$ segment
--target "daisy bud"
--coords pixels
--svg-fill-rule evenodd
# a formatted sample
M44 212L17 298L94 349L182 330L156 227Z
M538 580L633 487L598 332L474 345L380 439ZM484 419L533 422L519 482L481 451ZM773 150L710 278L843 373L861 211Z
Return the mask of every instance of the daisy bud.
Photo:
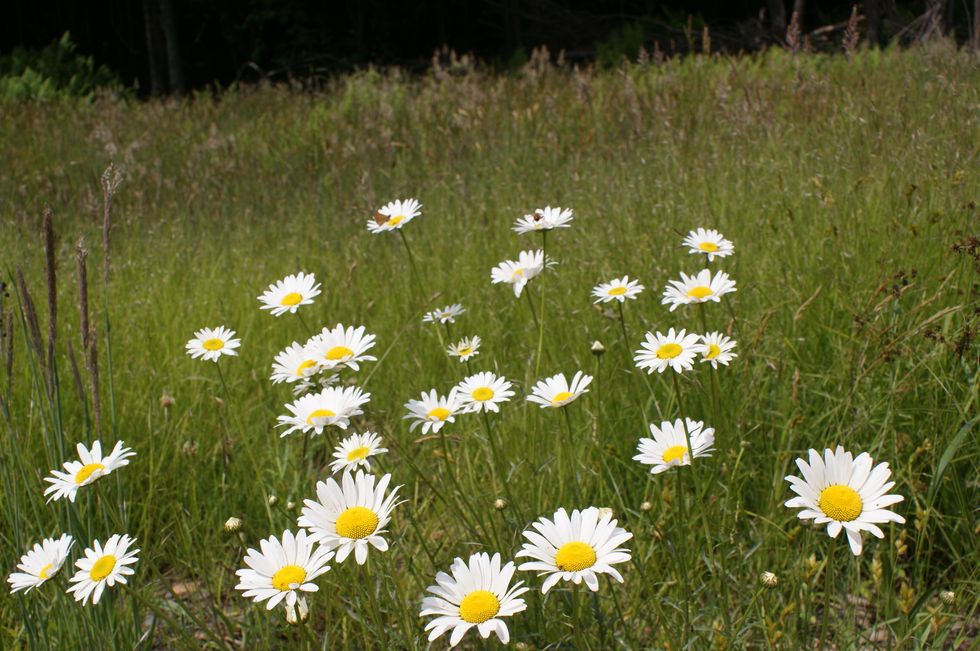
M506 501L500 498L499 498L495 500L494 504L494 508L499 511L499 510L503 510L507 505Z
M763 585L768 588L773 588L777 586L779 581L777 576L773 572L766 571L762 573L760 578Z
M611 519L614 515L613 509L606 507L599 507L598 510L598 516L600 520L607 518L607 517Z
M942 603L948 606L954 605L956 600L956 594L952 591L946 590L940 592L939 596Z
M592 354L598 357L604 354L605 348L601 342L595 339L591 346L591 350Z
M650 511L653 507L652 503L648 501L644 501L640 506L640 510L646 512L646 511Z
M296 506L295 502L289 500L286 504L286 509L290 511L294 510Z
M224 531L228 533L234 533L240 531L242 527L242 520L236 517L230 517L225 521L224 526Z
M279 500L279 498L275 495L269 495L268 498L268 502L269 506L274 506L278 504Z
M298 598L295 606L286 605L285 609L286 613L286 622L292 625L295 625L302 621L306 621L309 617L309 610L307 602L304 598Z
M173 396L168 393L169 392L164 391L159 400L160 407L163 409L168 409L175 404L175 400Z
M191 440L187 440L182 444L181 449L181 453L185 456L195 456L198 450L198 445L196 441Z

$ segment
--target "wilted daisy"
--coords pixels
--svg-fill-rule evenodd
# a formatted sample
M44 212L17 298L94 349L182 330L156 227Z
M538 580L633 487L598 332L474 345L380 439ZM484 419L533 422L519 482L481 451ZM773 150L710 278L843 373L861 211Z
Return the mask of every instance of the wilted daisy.
M713 368L717 368L718 364L727 366L731 360L738 355L731 351L735 348L736 342L723 334L719 332L713 332L701 336L701 342L703 347L701 363L709 362Z
M375 357L365 354L368 350L374 347L376 337L372 334L365 334L365 326L356 327L350 326L345 328L342 324L338 324L332 329L324 328L320 334L313 337L307 342L307 346L321 364L328 369L346 366L354 370L359 370L359 362L376 361Z
M321 364L313 350L294 341L290 346L276 355L272 368L271 381L276 384L283 382L292 383L304 380L316 374L321 368Z
M859 556L862 551L862 531L867 531L879 538L885 537L877 523L895 522L901 524L906 520L886 507L904 500L904 496L887 493L895 484L887 479L892 475L887 463L881 463L873 467L873 461L867 453L862 453L855 458L840 445L835 451L826 448L823 458L815 449L809 449L809 464L802 459L795 460L804 477L785 476L797 496L784 503L787 507L803 509L797 514L800 519L812 519L819 525L826 523L828 534L835 539L843 528L846 532L852 553Z
M234 356L238 354L236 350L240 345L241 340L235 338L235 331L220 326L216 328L205 328L195 332L195 337L187 342L186 347L187 353L194 359L201 358L206 361L212 361L217 362L222 355L229 355Z
M263 304L260 309L269 309L274 317L287 313L295 313L301 305L313 304L313 298L320 294L320 284L316 282L314 274L308 274L301 272L286 277L272 284L258 299Z
M577 370L570 384L566 379L563 372L537 382L532 389L531 395L526 396L528 401L539 404L543 408L556 408L566 406L588 390L588 386L594 377Z
M82 443L77 444L76 449L79 459L63 463L64 472L55 470L44 481L50 484L44 491L44 495L49 496L48 501L61 499L66 497L74 503L79 488L88 485L120 468L129 464L129 458L136 454L131 448L125 447L123 441L117 441L111 452L107 456L102 455L101 441L96 440L90 450Z
M608 574L623 583L623 577L612 565L629 561L631 556L628 550L619 546L633 537L631 533L616 526L617 522L609 512L601 513L595 506L581 510L573 510L570 516L562 507L555 513L552 519L542 517L531 526L537 531L525 530L522 535L528 540L515 556L534 559L519 566L520 570L538 571L539 575L548 575L542 585L542 593L546 593L560 580L570 581L579 585L583 580L590 590L598 591L598 574Z
M573 210L549 206L543 209L537 209L533 213L517 219L512 230L520 234L539 231L551 230L555 228L570 228L569 222L573 220Z
M396 200L387 204L376 212L373 218L367 222L368 229L373 233L380 233L401 228L413 219L421 214L421 205L415 198L405 200Z
M716 257L722 258L732 255L734 250L734 246L732 242L726 239L717 231L713 229L707 229L699 228L694 231L691 231L683 241L683 245L689 247L689 254L699 254L706 255L709 262Z
M39 586L59 572L66 559L74 540L70 534L63 534L59 539L48 538L39 543L34 544L31 550L22 556L17 567L20 572L11 573L7 579L11 587L11 592L16 592L25 588L28 592Z
M684 328L677 332L672 327L665 336L659 330L655 335L647 331L645 341L641 343L641 349L636 351L634 358L635 365L639 368L646 369L649 374L656 371L661 373L669 367L679 373L692 369L695 356L704 350L703 345L699 342L700 336L693 333L688 334Z
M455 389L464 412L473 412L488 411L499 413L499 404L510 400L514 393L511 389L512 385L506 378L500 377L491 372L482 372L467 377L459 383Z
M319 587L312 581L330 570L327 562L334 556L329 549L316 545L314 540L302 530L295 534L288 530L282 533L281 541L274 536L260 541L260 550L249 548L243 560L248 567L235 571L240 581L235 587L243 592L243 597L252 598L257 603L268 600L267 609L271 610L285 600L286 607L295 606L302 598L297 592L317 592Z
M134 574L134 569L129 566L137 562L139 549L130 549L136 540L124 534L115 534L108 539L104 546L96 539L91 546L84 550L84 557L75 561L76 574L69 580L73 584L68 590L69 594L74 593L74 599L85 605L90 596L93 605L98 603L106 586L113 587L116 583L127 584L126 577Z
M703 422L686 418L684 422L677 418L673 423L664 420L659 427L650 423L649 428L653 438L640 438L638 446L638 454L632 458L641 463L652 466L651 474L659 474L674 466L691 465L691 456L688 451L687 440L689 435L695 458L711 456L712 446L714 442L714 428L705 428ZM685 421L687 430L685 435Z
M509 643L509 631L502 617L509 617L526 609L525 600L518 597L528 591L522 581L510 586L515 570L514 562L509 562L502 567L499 552L491 556L485 552L470 555L468 563L459 558L455 559L450 569L451 575L441 572L436 574L436 584L427 587L432 596L424 597L420 617L435 616L425 627L429 634L428 641L433 641L451 629L450 647L455 647L474 625L485 640L494 631L503 645Z
M365 393L358 387L326 387L318 393L303 396L293 403L285 405L292 415L282 415L278 417L279 424L291 426L280 435L284 437L298 430L305 433L313 429L313 435L322 434L324 428L332 425L345 430L349 424L349 419L363 413L361 406L369 401L371 394Z
M540 250L534 251L521 251L518 261L506 260L491 270L492 284L505 283L511 284L516 297L520 297L527 282L542 272L545 266L544 252Z
M455 322L455 318L463 314L467 310L460 304L452 304L439 309L428 312L423 316L423 322L443 324Z
M736 291L735 281L731 280L726 272L718 271L712 276L711 269L704 269L694 276L689 276L681 272L681 280L670 280L663 293L662 304L670 305L670 312L674 311L679 305L702 303L709 301L720 302L720 297L728 293Z
M445 397L440 397L435 389L428 393L422 392L420 400L410 399L404 406L409 412L403 419L414 419L410 426L410 431L414 431L421 424L423 434L427 434L430 430L434 433L438 432L446 422L455 423L455 416L462 408L455 388Z
M341 470L352 471L361 466L370 471L369 457L387 452L386 448L381 447L381 437L374 432L367 432L363 434L354 434L341 441L332 455L334 459L331 463L331 472L337 472Z
M448 355L459 358L459 362L464 362L478 354L479 348L482 340L477 336L465 338L455 344L451 344L447 349Z
M593 288L592 294L596 299L594 303L604 303L616 300L622 303L627 299L635 300L638 295L644 290L644 286L640 284L637 280L630 281L628 276L625 276L621 279L615 279L607 283L600 283Z
M298 522L299 526L308 528L311 536L327 549L336 550L336 562L341 563L353 552L357 564L362 565L367 561L368 543L380 552L388 551L388 543L383 536L392 511L397 504L397 493L400 487L395 487L387 497L385 493L392 476L386 473L375 485L376 476L359 471L354 475L345 471L340 485L332 478L316 483L317 501L306 499Z

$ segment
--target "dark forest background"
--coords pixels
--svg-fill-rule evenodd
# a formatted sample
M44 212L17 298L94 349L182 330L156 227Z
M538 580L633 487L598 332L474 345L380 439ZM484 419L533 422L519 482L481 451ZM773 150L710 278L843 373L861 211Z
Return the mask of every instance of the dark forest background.
M347 71L370 64L425 69L436 49L444 45L504 70L522 64L534 46L546 45L553 54L563 51L567 62L635 56L640 47L670 55L710 47L715 51L744 52L792 39L794 29L807 48L826 49L839 44L853 11L863 42L876 45L913 42L940 33L967 43L980 28L976 20L980 0L866 0L862 3L822 0L657 1L653 0L586 1L580 0L426 0L419 2L276 0L7 0L0 25L0 53L38 51L68 33L77 50L142 94L159 94L260 79L310 78Z

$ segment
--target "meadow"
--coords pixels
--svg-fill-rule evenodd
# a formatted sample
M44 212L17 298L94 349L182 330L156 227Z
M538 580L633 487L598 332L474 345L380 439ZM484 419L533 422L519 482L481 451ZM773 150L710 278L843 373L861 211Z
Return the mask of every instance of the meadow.
M968 649L978 637L978 358L980 354L980 66L968 55L940 45L907 51L861 51L850 57L770 52L738 58L696 56L596 72L533 62L517 74L497 75L460 63L413 77L397 71L370 71L331 80L315 90L262 86L149 103L113 98L0 106L4 164L0 176L2 305L0 566L6 578L33 543L70 532L77 542L60 573L31 592L0 591L1 648L427 649L421 603L437 573L479 551L514 560L533 521L564 509L606 508L628 533L622 583L601 574L597 592L562 581L544 595L536 572L518 570L527 609L504 619L518 649ZM235 589L247 549L290 528L330 472L332 446L352 432L377 431L389 452L371 457L371 470L400 488L383 551L371 548L366 565L331 560L309 601L309 619L296 625ZM883 525L883 540L865 533L860 556L787 506L797 458L838 445L889 464L904 523ZM274 356L288 345L339 323L376 335L373 360L341 379L372 394L349 429L279 437L291 387L269 381ZM465 375L489 370L512 381L516 395L494 415L460 414L436 433L410 429L405 403L434 388L443 396ZM729 365L647 375L632 360L646 331L721 331L738 342ZM711 262L738 283L721 301L669 309L660 299L668 281L706 266L680 244L697 227L717 229L734 243L734 255ZM64 592L84 547L117 533L129 534L141 553L127 584L107 588L99 604L81 605ZM714 453L657 475L632 458L650 426L684 416L715 428ZM491 284L490 269L542 244L540 233L514 234L514 220L546 205L573 209L573 221L547 234L547 255L558 263L531 280L519 300L507 284ZM125 466L79 490L77 499L46 502L44 478L97 438L107 450L120 439L136 453ZM272 282L301 271L315 274L323 292L296 313L274 317L256 300ZM558 410L525 401L538 379L581 371L595 377L586 394ZM242 346L216 363L188 357L184 345L203 327L235 329ZM366 225L386 202L413 197L422 202L422 213L397 232L370 233ZM627 274L646 287L634 301L593 304L592 287ZM467 310L446 327L422 322L423 313L457 302ZM479 354L462 364L445 347L472 334L482 338ZM103 174L111 161L117 174L106 236ZM461 648L499 648L472 629ZM79 308L81 266L87 272L87 328ZM45 250L45 205L53 228ZM447 648L449 632L430 645Z

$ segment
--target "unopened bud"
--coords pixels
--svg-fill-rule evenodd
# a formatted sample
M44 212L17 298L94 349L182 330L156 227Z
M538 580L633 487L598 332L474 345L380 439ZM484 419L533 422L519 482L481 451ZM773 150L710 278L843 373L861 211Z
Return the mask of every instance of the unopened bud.
M175 404L175 398L166 391L164 391L159 400L160 407L163 409L168 409Z
M601 342L595 339L591 346L591 350L592 354L596 356L600 356L604 354L605 348Z
M294 510L296 506L295 502L293 501L287 501L286 505L286 509L290 511Z
M653 507L652 503L648 501L644 501L640 506L640 510L646 512L646 511L650 511Z
M268 498L268 502L269 506L274 506L278 504L279 500L279 498L275 495L269 495Z
M761 575L760 579L763 585L768 588L773 588L777 586L779 581L778 577L773 573L768 571L764 571Z
M954 605L956 600L956 594L952 591L946 590L940 592L939 596L942 603L948 606Z
M228 533L235 533L241 530L242 526L242 520L236 517L229 517L224 524L224 531Z
M499 498L494 501L494 508L499 511L504 509L507 505L506 500Z

